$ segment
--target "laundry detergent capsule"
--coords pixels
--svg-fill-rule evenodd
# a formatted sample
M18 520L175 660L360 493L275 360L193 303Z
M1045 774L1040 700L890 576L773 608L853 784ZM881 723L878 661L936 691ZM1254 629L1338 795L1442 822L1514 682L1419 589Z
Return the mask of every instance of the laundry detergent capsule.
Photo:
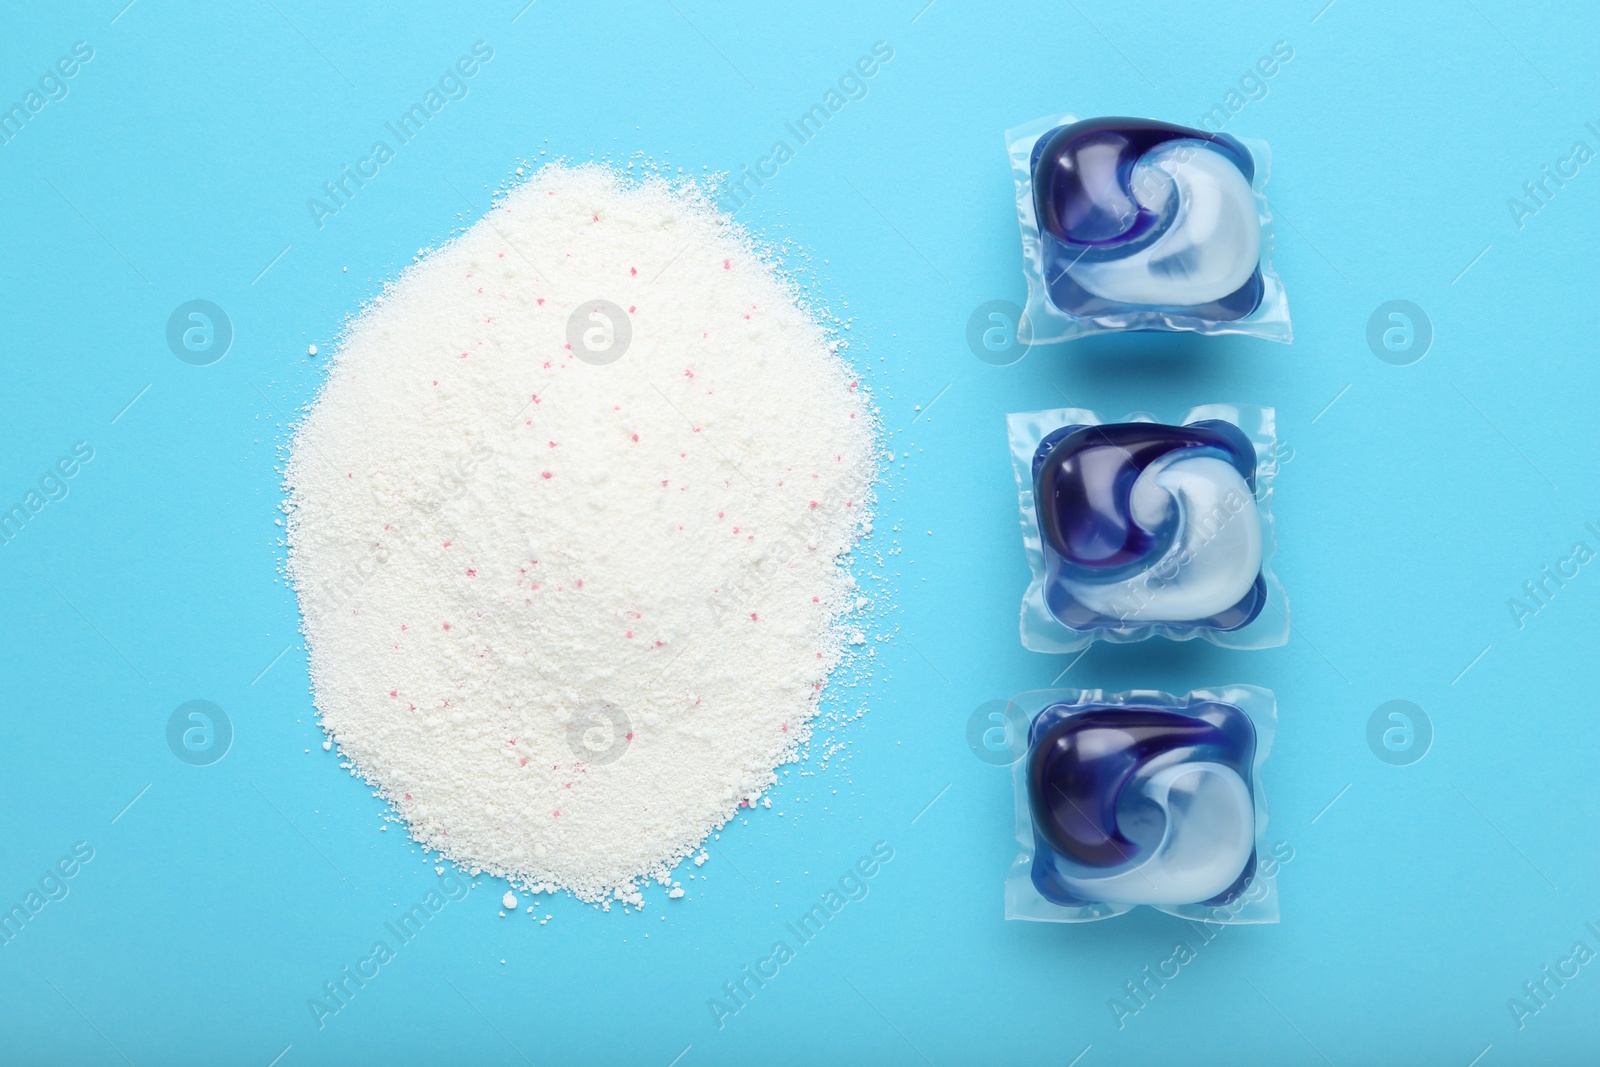
M1283 285L1271 268L1271 215L1262 192L1269 161L1265 145L1221 133L1142 118L1111 117L1079 120L1069 115L1040 120L1008 133L1030 298L1018 336L1036 344L1119 330L1166 330L1249 334L1288 342L1291 331Z
M1019 841L1025 846L1008 887L1008 917L1076 921L1106 917L1142 904L1210 921L1275 921L1276 895L1258 860L1267 853L1264 835L1267 817L1259 770L1270 748L1276 707L1272 693L1255 687L1236 686L1178 696L1151 691L1114 694L1071 690L1025 694L1012 701L1033 713L1026 752L1016 769Z
M1138 414L1114 422L1075 408L1010 416L1013 457L1019 484L1025 547L1035 577L1023 599L1022 635L1025 646L1040 651L1071 651L1095 640L1134 641L1157 635L1180 640L1203 637L1231 647L1265 647L1287 639L1287 606L1268 563L1273 546L1270 512L1271 486L1280 454L1269 409L1216 405L1195 410L1174 424Z

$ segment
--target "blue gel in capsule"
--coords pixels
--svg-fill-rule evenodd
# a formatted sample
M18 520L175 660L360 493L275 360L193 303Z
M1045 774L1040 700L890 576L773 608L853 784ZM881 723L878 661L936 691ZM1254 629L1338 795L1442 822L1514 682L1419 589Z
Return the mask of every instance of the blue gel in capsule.
M1182 426L1143 422L1063 427L1043 438L1033 457L1034 496L1045 564L1045 601L1050 614L1065 626L1080 631L1148 628L1236 630L1255 620L1266 602L1261 523L1255 501L1256 451L1239 427L1220 420L1205 420Z
M1175 905L1232 903L1247 889L1256 868L1254 789L1251 778L1256 742L1255 725L1241 708L1215 700L1199 700L1180 706L1140 705L1056 704L1042 710L1032 724L1025 776L1036 847L1031 873L1034 886L1047 901L1069 907L1094 903Z

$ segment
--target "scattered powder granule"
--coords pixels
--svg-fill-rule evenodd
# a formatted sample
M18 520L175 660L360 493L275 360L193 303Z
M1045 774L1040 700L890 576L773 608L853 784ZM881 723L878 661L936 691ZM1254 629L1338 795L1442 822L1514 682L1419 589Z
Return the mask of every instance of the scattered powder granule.
M775 767L797 756L830 674L858 639L849 552L868 526L880 446L870 403L839 351L775 265L694 188L619 178L603 167L538 169L460 237L422 257L352 322L330 357L327 382L295 432L286 471L290 576L299 595L319 721L352 770L374 785L429 851L519 885L639 905L643 878L669 885L672 865L699 852L705 838L775 783Z

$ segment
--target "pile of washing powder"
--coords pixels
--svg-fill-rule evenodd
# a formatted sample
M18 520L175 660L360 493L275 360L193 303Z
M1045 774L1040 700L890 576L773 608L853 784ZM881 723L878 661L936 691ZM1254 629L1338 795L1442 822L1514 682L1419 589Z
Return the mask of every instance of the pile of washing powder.
M856 615L872 607L848 570L869 523L878 458L874 412L845 358L783 272L693 186L620 176L608 167L550 165L532 174L459 238L421 258L349 325L318 396L294 433L286 474L290 577L300 598L319 720L351 772L371 782L427 848L526 888L638 903L645 879L669 882L669 870L775 782L775 768L798 755L830 674L863 638Z

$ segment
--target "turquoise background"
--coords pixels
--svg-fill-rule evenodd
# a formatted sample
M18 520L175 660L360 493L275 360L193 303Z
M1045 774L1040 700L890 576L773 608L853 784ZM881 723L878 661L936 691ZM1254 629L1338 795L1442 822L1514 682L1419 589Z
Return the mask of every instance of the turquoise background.
M1431 1064L1592 1063L1600 1033L1600 963L1584 966L1519 1026L1507 1002L1600 929L1595 645L1600 565L1584 566L1519 626L1507 602L1599 527L1594 329L1600 163L1589 163L1519 225L1507 203L1600 125L1595 13L1579 2L1295 3L809 3L784 10L707 0L437 4L112 1L15 6L0 17L0 105L16 102L79 40L95 55L1 150L0 506L10 507L80 440L95 454L1 551L0 906L10 908L78 841L94 856L0 953L0 1061L19 1064L672 1063ZM689 896L630 916L545 897L549 925L497 916L497 882L446 908L319 1031L305 1003L436 882L432 868L318 742L293 596L280 580L278 443L321 372L307 353L417 252L479 217L521 157L646 157L697 172L751 165L878 40L895 56L738 214L758 233L805 247L819 291L857 316L855 349L904 460L883 493L879 545L904 544L870 714L844 729L849 760L780 787L775 805L729 827ZM1121 1026L1110 1002L1193 929L1150 912L1085 926L1004 923L1000 885L1013 854L1009 777L968 750L966 723L983 703L1052 683L1177 689L1245 681L1277 691L1282 724L1266 774L1272 838L1294 850L1280 875L1282 925L1226 929ZM1212 400L1276 405L1286 454L1274 510L1296 632L1287 648L1241 654L1196 643L1094 648L1078 662L1024 652L1015 633L1023 565L1003 414L1064 404L1171 415ZM1024 296L1004 129L1060 109L1197 121L1282 40L1294 54L1225 127L1272 144L1277 265L1290 295L1296 342L1153 335L1091 339L998 368L975 357L964 337L974 307ZM321 230L305 204L479 39L495 58ZM895 850L869 887L719 1030L707 1003L877 841ZM225 359L201 368L175 359L164 338L172 309L196 297L224 307L235 333ZM165 737L172 710L198 698L223 707L235 734L225 759L197 768L174 758ZM1435 333L1425 359L1394 367L1367 347L1368 316L1394 298L1423 307ZM1435 734L1424 759L1392 767L1367 747L1368 717L1395 698L1421 706Z

